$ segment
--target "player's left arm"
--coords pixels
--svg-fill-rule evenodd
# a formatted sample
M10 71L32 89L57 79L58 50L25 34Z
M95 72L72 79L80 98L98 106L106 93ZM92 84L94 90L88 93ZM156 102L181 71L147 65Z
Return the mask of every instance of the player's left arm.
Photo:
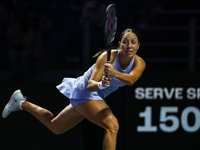
M127 85L131 85L130 86L134 84L141 76L146 67L146 63L145 62L141 57L137 56L136 56L133 66L133 67L132 71L128 74L125 74L117 71L115 75L115 78L119 79L122 82Z

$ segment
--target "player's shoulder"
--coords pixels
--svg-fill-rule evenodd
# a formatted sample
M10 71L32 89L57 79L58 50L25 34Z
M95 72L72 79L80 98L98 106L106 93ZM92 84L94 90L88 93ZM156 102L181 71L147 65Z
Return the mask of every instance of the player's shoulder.
M116 49L112 49L111 52L111 54L115 56L117 54L118 50ZM101 55L103 56L101 57L106 57L107 55L107 51L104 51Z
M135 63L140 63L144 65L145 67L146 65L146 64L143 58L137 55L135 55Z
M135 60L142 61L144 61L143 58L136 54L135 56Z
M111 63L112 65L117 55L118 51L117 49L112 49L111 54Z
M112 53L116 54L118 51L118 49L112 49L111 53Z
M111 54L111 56L115 58L118 52L118 49L112 49Z

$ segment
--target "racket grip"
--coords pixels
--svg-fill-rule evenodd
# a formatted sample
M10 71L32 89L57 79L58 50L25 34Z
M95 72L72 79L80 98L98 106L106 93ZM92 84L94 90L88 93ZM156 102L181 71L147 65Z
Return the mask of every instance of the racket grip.
M110 61L107 61L107 63L105 63L110 65L111 64ZM106 77L110 77L108 76L106 75ZM106 86L108 86L107 83Z
M107 64L111 64L110 61L107 61Z
M111 53L111 49L110 46L107 50L107 64L110 64L110 59Z

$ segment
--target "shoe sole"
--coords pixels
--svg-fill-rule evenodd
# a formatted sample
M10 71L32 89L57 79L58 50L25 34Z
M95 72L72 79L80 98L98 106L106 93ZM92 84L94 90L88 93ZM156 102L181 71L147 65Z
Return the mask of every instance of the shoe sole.
M9 115L9 113L6 117L5 115L6 111L10 105L10 103L11 103L13 99L16 94L21 93L21 90L16 90L12 95L10 98L9 102L8 102L4 108L3 112L2 113L2 117L5 118Z

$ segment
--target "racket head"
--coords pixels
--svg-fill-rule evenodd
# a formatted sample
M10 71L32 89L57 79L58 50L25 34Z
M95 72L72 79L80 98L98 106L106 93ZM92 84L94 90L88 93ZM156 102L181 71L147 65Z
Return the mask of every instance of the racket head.
M110 55L113 42L115 38L117 27L117 17L116 6L115 4L111 4L106 8L105 15L105 21L104 38L107 51L107 61L110 61Z

